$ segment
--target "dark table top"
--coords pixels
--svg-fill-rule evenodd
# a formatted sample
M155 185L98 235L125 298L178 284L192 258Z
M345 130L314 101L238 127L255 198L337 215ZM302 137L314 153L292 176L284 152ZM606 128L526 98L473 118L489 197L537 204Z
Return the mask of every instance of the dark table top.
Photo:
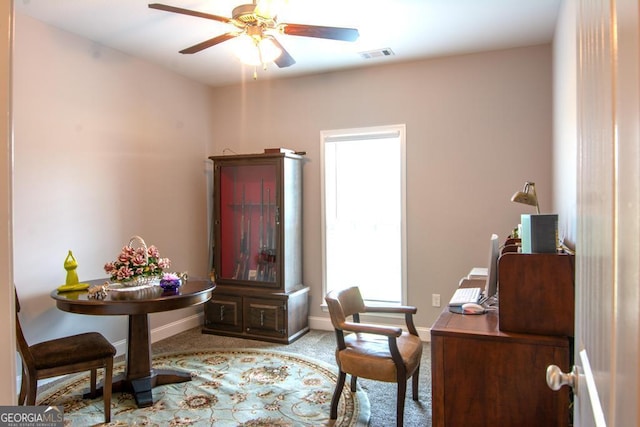
M124 288L109 291L104 299L93 299L88 297L88 290L80 291L64 292L52 291L50 295L56 302L57 307L64 311L80 314L99 315L131 315L167 311L201 304L209 300L215 287L214 283L209 280L190 278L184 282L176 291L163 292L163 289L157 286L128 290ZM106 279L95 279L97 280L86 281L90 286L101 285L109 281Z

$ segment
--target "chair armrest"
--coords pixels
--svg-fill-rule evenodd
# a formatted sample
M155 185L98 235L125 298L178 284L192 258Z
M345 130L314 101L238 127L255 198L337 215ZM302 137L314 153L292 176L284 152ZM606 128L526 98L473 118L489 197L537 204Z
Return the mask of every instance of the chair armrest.
M413 306L365 306L365 312L370 313L378 312L379 313L390 313L417 314L417 308Z
M366 323L344 322L341 326L344 331L375 334L390 337L399 337L402 333L402 329L396 327L375 325Z
M419 336L413 320L413 315L417 313L417 308L413 306L365 306L365 313L397 313L404 314L405 318L405 322L407 326L408 331L413 335Z

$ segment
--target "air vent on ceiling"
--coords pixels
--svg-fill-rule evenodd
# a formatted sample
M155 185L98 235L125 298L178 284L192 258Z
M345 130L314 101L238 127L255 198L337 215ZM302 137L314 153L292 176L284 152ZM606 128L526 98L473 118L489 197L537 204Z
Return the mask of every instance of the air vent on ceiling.
M365 59L369 59L382 57L391 56L395 55L391 48L382 48L384 49L380 49L362 52L359 53L361 57Z

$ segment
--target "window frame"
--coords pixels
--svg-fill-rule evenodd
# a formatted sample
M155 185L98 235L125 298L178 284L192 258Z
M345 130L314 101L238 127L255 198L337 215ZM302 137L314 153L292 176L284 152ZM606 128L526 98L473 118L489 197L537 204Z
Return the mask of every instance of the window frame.
M321 240L322 246L321 250L322 266L322 296L327 294L327 266L326 215L325 184L326 180L325 171L325 146L327 142L360 140L384 138L385 136L398 135L400 147L400 157L401 209L400 218L401 248L401 282L400 286L401 300L400 305L407 305L407 283L408 279L407 266L407 214L406 191L406 124L401 124L368 127L326 130L320 131L320 159L321 215ZM392 302L367 301L368 304L374 305L379 304L388 305ZM327 307L323 298L322 306Z

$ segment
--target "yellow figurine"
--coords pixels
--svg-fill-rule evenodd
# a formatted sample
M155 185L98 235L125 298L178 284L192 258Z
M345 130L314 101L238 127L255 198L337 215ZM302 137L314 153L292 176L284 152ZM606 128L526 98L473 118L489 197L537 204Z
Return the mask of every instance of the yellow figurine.
M64 267L67 272L66 279L66 285L74 285L79 283L78 275L76 271L78 264L76 260L73 255L70 249L64 263Z
M85 290L89 288L89 283L79 283L78 276L76 270L78 265L76 260L73 255L70 249L64 263L64 267L67 272L66 279L66 284L62 285L57 288L58 292L64 292L81 291Z

